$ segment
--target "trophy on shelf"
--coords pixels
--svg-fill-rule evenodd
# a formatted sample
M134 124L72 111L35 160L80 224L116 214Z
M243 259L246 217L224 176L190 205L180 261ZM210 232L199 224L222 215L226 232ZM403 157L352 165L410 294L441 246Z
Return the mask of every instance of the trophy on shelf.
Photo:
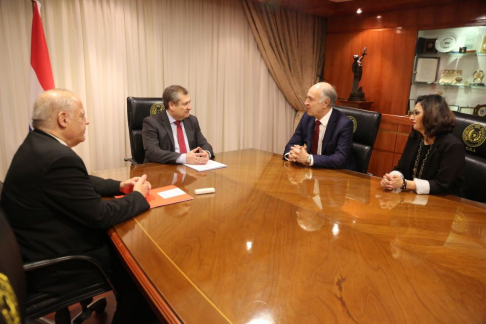
M486 74L482 71L484 70L476 70L473 74L473 80L472 84L478 86L484 86L483 79L485 75Z

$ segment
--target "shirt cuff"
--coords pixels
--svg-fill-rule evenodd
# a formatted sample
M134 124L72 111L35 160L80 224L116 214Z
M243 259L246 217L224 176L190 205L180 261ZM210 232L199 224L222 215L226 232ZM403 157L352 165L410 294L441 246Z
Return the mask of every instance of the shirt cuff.
M287 161L289 161L288 157L290 152L288 152L284 154L284 159Z
M208 154L210 160L212 156L211 154L208 150L205 150Z
M178 158L177 157L176 163L185 164L186 164L186 153L181 154Z
M313 166L314 162L312 153L310 156L310 162L309 166Z
M415 182L416 190L415 190L417 194L429 194L430 190L430 185L429 181L415 178L413 181Z

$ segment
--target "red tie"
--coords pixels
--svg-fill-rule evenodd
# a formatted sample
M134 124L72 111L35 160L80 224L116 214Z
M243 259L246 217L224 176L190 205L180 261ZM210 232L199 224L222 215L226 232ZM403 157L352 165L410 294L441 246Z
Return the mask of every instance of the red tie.
M311 150L311 154L317 154L318 145L319 139L319 129L320 131L319 125L322 123L318 120L316 120L315 123L315 128L312 140Z
M181 154L186 153L187 153L187 151L185 143L183 131L179 121L175 121L175 123L177 127L177 133L179 148Z

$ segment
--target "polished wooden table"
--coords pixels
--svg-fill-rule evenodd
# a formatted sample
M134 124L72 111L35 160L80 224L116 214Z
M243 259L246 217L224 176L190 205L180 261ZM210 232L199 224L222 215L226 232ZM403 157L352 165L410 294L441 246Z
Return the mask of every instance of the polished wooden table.
M410 192L393 193L382 191L377 178L347 171L319 170L296 166L281 160L281 156L256 150L243 150L218 154L217 160L228 165L227 168L199 173L183 166L148 164L94 173L100 176L121 179L146 174L154 187L170 185L175 181L178 186L193 196L195 200L154 209L116 226L110 234L126 262L159 313L171 322L202 323L486 323L486 205L448 196L419 196ZM195 196L194 188L215 187L215 194Z

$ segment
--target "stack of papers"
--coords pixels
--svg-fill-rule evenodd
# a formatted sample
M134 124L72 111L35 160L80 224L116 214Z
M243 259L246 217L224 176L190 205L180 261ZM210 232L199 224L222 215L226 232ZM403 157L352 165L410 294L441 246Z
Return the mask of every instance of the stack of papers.
M209 160L206 164L202 165L200 165L184 164L184 165L193 169L200 172L202 171L206 171L216 169L227 167L227 165L211 160Z

